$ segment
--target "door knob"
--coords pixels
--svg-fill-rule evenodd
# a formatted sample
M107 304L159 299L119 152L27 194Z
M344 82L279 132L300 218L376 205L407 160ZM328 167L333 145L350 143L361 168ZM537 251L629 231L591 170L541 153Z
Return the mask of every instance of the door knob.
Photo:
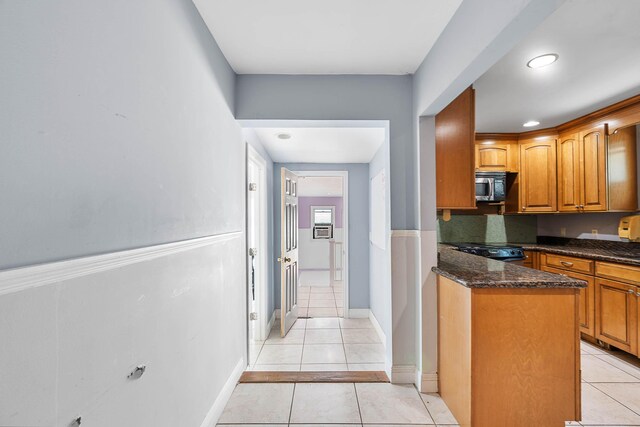
M291 262L291 258L287 257L281 258L283 257L278 257L277 260L278 262L283 263L283 262L286 263Z

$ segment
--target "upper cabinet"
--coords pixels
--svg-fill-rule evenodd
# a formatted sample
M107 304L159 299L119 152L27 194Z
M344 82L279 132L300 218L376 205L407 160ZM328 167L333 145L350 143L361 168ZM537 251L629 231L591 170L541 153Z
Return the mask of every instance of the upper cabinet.
M611 211L634 211L638 209L637 172L637 135L640 134L640 125L631 125L626 127L614 130L608 137L608 153L607 157L608 173L608 192L609 204L608 209Z
M603 211L607 209L607 194L606 147L605 143L606 125L601 127L585 129L579 132L561 134L558 143L557 155L558 171L558 210L562 212Z
M556 157L556 139L551 137L538 137L533 139L520 141L520 162L519 183L521 212L526 213L553 212L557 210Z
M488 135L481 138L476 138L475 151L475 167L476 171L495 171L518 172L519 153L517 137L504 139L492 138Z
M473 88L469 87L438 114L435 118L436 148L436 203L438 209L476 209L475 188L475 152L474 148L475 132L475 94Z
M579 146L580 154L580 180L581 198L580 209L586 211L603 211L607 209L607 202L606 187L607 183L606 164L606 124L598 127L584 130L580 132L580 142Z

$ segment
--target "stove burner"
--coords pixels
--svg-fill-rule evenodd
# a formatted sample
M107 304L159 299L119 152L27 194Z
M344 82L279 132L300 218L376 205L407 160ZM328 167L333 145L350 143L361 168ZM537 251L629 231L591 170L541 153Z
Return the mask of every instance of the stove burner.
M510 245L490 244L460 243L455 245L460 251L471 254L494 259L504 261L516 261L525 259L524 251L522 247Z

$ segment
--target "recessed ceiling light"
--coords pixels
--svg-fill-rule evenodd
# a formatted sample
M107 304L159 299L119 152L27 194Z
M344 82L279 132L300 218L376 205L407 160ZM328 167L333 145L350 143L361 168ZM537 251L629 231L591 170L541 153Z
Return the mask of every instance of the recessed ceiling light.
M281 133L277 134L277 137L282 140L287 140L291 138L291 134L287 133Z
M527 66L531 68L539 68L544 67L550 65L558 60L559 55L554 53L549 53L551 54L546 54L538 56L534 58L527 62Z
M524 127L532 127L536 126L540 124L540 122L533 120L532 121L528 121L523 124Z

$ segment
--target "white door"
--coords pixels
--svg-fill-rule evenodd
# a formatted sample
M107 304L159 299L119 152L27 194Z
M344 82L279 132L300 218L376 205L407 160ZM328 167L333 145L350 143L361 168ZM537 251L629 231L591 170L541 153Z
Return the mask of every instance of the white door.
M298 291L298 201L297 193L298 176L285 168L281 168L281 255L279 259L281 268L281 336L284 337L298 318L298 307L297 303Z
M259 262L257 256L257 252L259 245L259 201L257 189L257 185L259 177L259 169L255 162L249 157L247 165L247 178L248 182L247 203L247 220L248 276L249 322L249 337L251 341L258 341L262 339L261 333L257 319L257 315L259 311L258 296L259 289L258 284Z

